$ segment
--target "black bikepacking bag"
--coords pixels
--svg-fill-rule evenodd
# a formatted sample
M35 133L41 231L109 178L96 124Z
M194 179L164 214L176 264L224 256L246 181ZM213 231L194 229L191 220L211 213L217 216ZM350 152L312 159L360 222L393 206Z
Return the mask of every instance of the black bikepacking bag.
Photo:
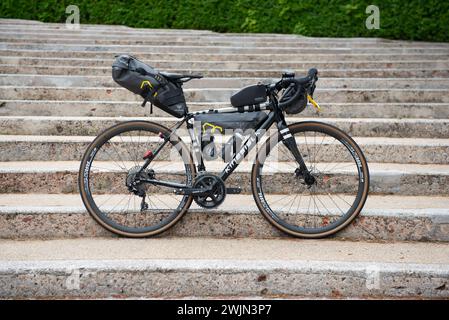
M266 88L265 85L259 84L251 85L244 88L240 90L231 96L230 100L233 107L239 107L251 105L255 105L266 102L267 98Z
M168 80L155 69L132 56L128 55L118 55L112 66L112 76L115 82L134 93L143 97L145 101L149 101L156 106L168 113L179 118L184 116L187 112L187 107L183 91L180 83L174 83Z
M212 113L214 112L199 114L194 116L195 126L200 125L199 135L201 143L201 149L203 152L203 159L208 160L216 159L219 154L224 161L229 161L243 142L245 130L258 128L268 117L266 113L260 111L258 112L236 113ZM222 147L221 152L217 152L214 140L214 135L225 134L225 129L231 129L235 130L231 138Z
M220 133L224 134L226 129L242 129L240 130L254 129L267 118L267 114L261 111L256 112L236 113L206 113L195 115L194 118L195 121L201 122L201 128L203 133L207 132L216 133Z
M307 104L307 98L305 89L301 86L299 86L292 84L285 90L282 96L279 101L279 106L288 114L297 114L303 111ZM297 90L301 90L299 94L294 100L290 100L296 95Z

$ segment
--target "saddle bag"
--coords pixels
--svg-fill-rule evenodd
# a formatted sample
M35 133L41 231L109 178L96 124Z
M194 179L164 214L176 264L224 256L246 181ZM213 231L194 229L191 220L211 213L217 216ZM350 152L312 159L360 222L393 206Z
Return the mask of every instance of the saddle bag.
M142 96L145 100L150 102L164 111L176 117L181 118L187 113L187 108L185 99L181 84L170 81L155 69L132 56L128 55L118 55L112 66L112 74L113 80L121 86L136 94Z

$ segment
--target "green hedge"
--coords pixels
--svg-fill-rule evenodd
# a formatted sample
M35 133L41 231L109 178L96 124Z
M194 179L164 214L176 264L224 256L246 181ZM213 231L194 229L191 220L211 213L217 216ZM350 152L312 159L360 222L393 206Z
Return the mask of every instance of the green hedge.
M126 0L68 0L41 0L37 1L13 0L2 0L0 6L0 16L4 18L14 18L31 19L49 22L64 22L67 16L64 9L71 4L79 5L81 23L102 24L119 24L133 27L206 29L220 32L295 33L310 36L337 37L381 37L385 38L436 41L449 41L449 0L365 0L354 1L332 0L328 1L316 0L272 0L260 1L238 0ZM368 30L365 26L365 21L368 16L365 12L366 7L371 4L377 5L380 10L380 29Z

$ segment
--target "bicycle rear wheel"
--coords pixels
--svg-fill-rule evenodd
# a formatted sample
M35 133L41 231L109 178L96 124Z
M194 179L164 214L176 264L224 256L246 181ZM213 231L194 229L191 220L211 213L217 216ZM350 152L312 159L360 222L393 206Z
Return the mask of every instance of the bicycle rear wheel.
M118 124L104 131L89 146L82 160L79 175L79 189L84 205L93 218L103 227L116 234L131 237L142 237L154 235L163 232L175 224L190 207L193 197L186 195L174 195L173 188L145 183L140 183L131 191L129 185L135 180L135 176L144 163L144 155L148 150L154 151L165 141L159 135L169 136L171 132L166 128L154 123L142 121L131 121ZM154 158L150 164L139 177L146 179L156 179L191 186L196 172L190 153L184 143L174 133L168 142Z
M310 238L318 238L330 235L340 230L346 226L360 213L368 196L369 182L369 172L366 160L359 146L347 134L335 127L324 123L314 122L302 122L289 125L290 133L294 136L299 149L310 173L315 179L315 184L307 185L300 174L295 159L283 142L281 135L276 134L268 139L262 147L253 166L252 173L252 189L254 198L260 211L269 222L279 229L294 236Z

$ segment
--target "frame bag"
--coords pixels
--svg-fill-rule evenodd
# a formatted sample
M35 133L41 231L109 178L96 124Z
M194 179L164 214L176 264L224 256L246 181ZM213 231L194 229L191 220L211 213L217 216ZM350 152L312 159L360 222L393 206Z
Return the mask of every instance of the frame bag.
M143 105L148 101L168 113L179 118L183 117L187 112L187 107L181 83L175 83L168 80L155 69L132 56L128 55L117 56L112 66L112 74L113 80L121 86L136 94L138 94L145 99Z
M268 118L267 114L261 111L256 112L240 113L202 113L194 116L194 121L200 125L200 134L201 148L204 160L215 160L219 154L224 161L229 161L240 148L244 139L245 130L259 128L262 123ZM216 147L214 142L215 138L214 136L219 134L221 135L225 134L226 129L233 129L232 137L223 145L221 152L217 153Z

